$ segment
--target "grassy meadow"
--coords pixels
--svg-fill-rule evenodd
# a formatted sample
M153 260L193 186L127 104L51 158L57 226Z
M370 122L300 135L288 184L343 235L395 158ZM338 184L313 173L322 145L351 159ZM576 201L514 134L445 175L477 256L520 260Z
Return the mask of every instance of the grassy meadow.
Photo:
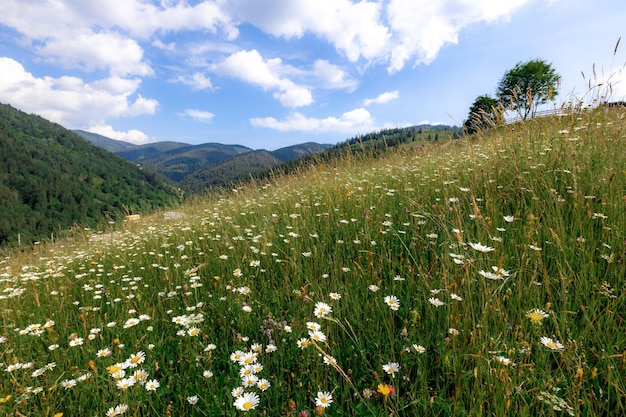
M317 165L292 175L248 185L131 223L118 231L90 232L67 241L39 245L27 253L8 252L0 261L0 414L8 416L314 416L626 416L626 226L626 112L598 109L557 117L545 117L495 129L442 145L404 147L376 160L361 156L347 157L333 165Z

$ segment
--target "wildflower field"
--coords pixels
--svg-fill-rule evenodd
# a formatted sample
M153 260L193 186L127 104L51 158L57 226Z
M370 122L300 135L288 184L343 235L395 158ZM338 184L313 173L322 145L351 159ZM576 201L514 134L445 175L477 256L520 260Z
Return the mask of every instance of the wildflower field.
M314 416L626 416L626 194L626 113L617 109L595 109L501 127L442 145L398 149L381 158L347 157L333 165L316 165L296 174L246 186L129 224L117 231L92 232L67 241L37 246L28 253L7 253L0 261L0 414L8 416Z

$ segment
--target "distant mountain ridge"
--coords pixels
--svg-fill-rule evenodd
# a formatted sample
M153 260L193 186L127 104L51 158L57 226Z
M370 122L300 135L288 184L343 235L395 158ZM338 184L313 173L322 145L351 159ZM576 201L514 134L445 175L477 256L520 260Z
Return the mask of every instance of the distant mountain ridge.
M184 143L172 141L161 141L163 142L158 142L139 145L134 145L119 151L114 152L125 159L135 162L140 162L154 157L160 154L191 146L191 145Z
M282 162L287 162L297 158L305 156L311 154L319 153L331 147L331 145L324 144L320 144L315 142L307 142L301 144L285 147L269 152L277 159Z
M129 149L116 154L128 160L146 165L176 182L180 181L184 177L209 165L213 165L218 164L235 156L252 151L252 149L238 145L225 145L217 143L206 143L198 145L179 144L180 146L160 150L156 152L158 145L154 144L143 145L137 148Z
M137 146L131 143L119 140L115 140L102 135L82 130L75 130L73 131L94 145L104 149L110 152L114 153L125 150L125 149Z
M147 166L173 181L184 191L196 193L216 188L226 188L243 181L268 175L271 171L287 173L301 165L341 158L348 154L366 152L374 156L382 154L395 147L410 143L419 145L427 142L440 143L457 138L462 134L457 126L421 124L423 125L386 129L354 137L334 145L310 142L289 146L272 151L256 150L240 145L228 145L217 143L209 143L194 145L177 142L159 142L141 145L125 146L114 153L133 162ZM86 140L92 141L94 136L80 132ZM99 143L112 147L110 143L96 137Z
M281 148L274 151L256 150L240 145L229 145L217 143L206 143L198 145L167 141L138 145L129 144L123 141L121 146L116 146L115 140L84 131L75 131L81 136L95 145L110 150L116 154L130 161L148 166L173 181L179 184L183 189L191 191L201 191L207 188L221 186L247 179L254 173L258 173L280 164L302 157L309 154L321 152L333 146L329 144L322 144L311 142ZM202 185L202 177L207 181Z

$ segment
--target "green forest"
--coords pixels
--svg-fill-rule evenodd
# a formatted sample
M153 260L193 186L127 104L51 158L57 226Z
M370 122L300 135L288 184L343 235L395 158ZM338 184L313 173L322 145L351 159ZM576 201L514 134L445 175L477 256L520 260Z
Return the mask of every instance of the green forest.
M117 221L127 214L174 204L177 200L176 190L157 174L148 171L90 144L73 132L35 115L29 115L5 104L0 104L0 245L21 243L26 244L66 231L75 226L93 227L104 221Z
M462 132L459 127L447 125L431 125L426 124L414 126L391 128L353 137L317 153L310 153L299 158L288 161L272 169L272 173L289 174L305 166L342 160L350 155L359 155L374 158L381 156L391 149L404 145L420 146L426 143L442 143L460 138ZM265 171L259 178L269 175L269 171Z

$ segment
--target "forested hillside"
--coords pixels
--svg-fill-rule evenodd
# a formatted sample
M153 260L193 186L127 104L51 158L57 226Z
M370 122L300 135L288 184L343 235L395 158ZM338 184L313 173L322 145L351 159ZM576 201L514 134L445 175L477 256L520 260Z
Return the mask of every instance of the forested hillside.
M282 162L286 162L309 155L316 154L322 152L327 149L331 148L334 145L326 144L321 144L314 142L308 142L300 144L286 147L284 147L270 152L272 156Z
M227 145L216 143L208 143L197 145L190 145L173 142L159 142L140 146L136 148L116 153L121 157L150 167L172 180L177 182L189 174L209 166L218 164L233 157L252 151L252 149L237 145Z
M260 150L249 152L236 156L216 165L210 165L193 172L182 179L179 184L184 189L194 193L202 193L212 189L224 187L230 187L236 184L248 181L253 178L258 178L268 175L272 167L278 166L281 162L268 151Z
M87 142L73 132L40 117L24 113L8 105L0 104L0 245L17 241L19 235L23 244L46 237L61 230L66 230L74 225L93 226L104 220L115 220L130 212L149 209L174 203L177 199L175 190L157 175L139 167Z
M373 158L383 155L389 150L401 146L418 146L428 143L440 143L459 138L462 132L458 126L424 124L410 127L384 129L379 131L353 137L346 140L317 153L309 153L281 164L272 168L273 171L287 174L310 164L326 163L336 160L340 160L351 155L366 155ZM269 171L263 174L268 175Z

